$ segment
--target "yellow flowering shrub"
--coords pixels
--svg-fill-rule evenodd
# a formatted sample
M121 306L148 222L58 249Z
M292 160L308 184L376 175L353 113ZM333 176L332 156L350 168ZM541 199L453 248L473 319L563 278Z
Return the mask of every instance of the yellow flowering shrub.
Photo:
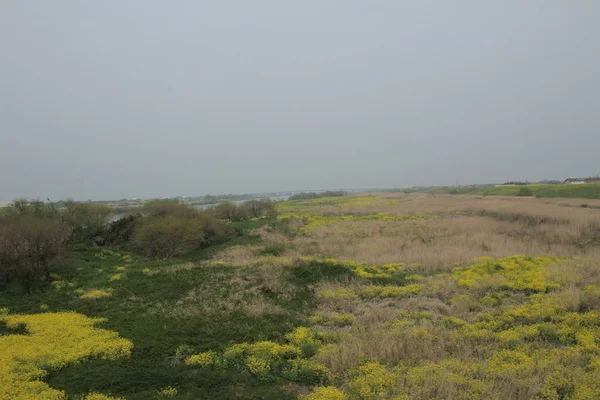
M28 334L24 335L11 334L0 337L0 399L66 399L65 392L48 387L42 380L50 370L54 371L88 358L95 357L114 359L130 355L133 344L128 340L119 337L117 333L107 330L93 327L105 319L95 319L71 312L47 313L28 315L13 315L0 312L0 319L10 328L16 328L24 324Z
M491 375L499 377L508 376L523 376L534 367L534 360L522 350L512 350L504 349L496 352L495 353L490 360L486 372Z
M105 298L112 296L112 292L109 288L109 290L97 289L89 289L81 294L79 297L82 299L87 300L93 300Z
M67 280L55 280L51 282L51 283L57 291L60 291L67 288L72 288L75 286L74 283L66 281Z
M118 266L114 268L116 269L114 270L119 271L124 271L127 269L123 266Z
M112 281L117 281L121 280L122 276L122 274L121 273L117 273L109 276L109 280Z
M278 370L286 364L287 360L295 359L301 356L302 351L299 347L289 344L280 344L270 341L263 341L250 344L248 343L235 344L229 347L223 352L222 359L223 363L227 366L238 368L246 368L255 375L260 374L264 375L272 369ZM185 363L189 365L199 365L200 360L205 365L221 365L221 359L215 352L207 352L199 355L191 356ZM210 364L207 363L210 356L212 359ZM266 366L269 367L267 372ZM264 362L256 360L264 360Z
M329 385L328 387L320 387L316 389L311 393L305 396L300 396L299 400L347 400L348 398L345 393L338 389Z
M323 365L313 360L309 360L319 349L321 342L313 331L305 327L300 327L286 335L289 344L281 344L270 341L265 341L253 343L243 343L231 345L221 354L211 351L193 355L185 359L185 364L191 366L235 368L247 371L262 380L269 381L278 376L295 381L314 384L326 381L329 375L327 368Z
M518 345L525 336L524 332L516 329L510 329L499 332L495 335L503 345L507 347L512 347Z
M447 327L454 328L462 327L466 325L466 321L456 317L451 316L443 319L442 321Z
M558 284L550 281L551 275L546 267L561 260L557 258L547 257L539 257L535 258L520 256L511 256L499 259L494 259L490 257L483 257L479 259L477 263L465 268L457 268L453 269L452 274L455 280L462 286L467 288L484 287L495 287L502 289L531 292L545 292L559 288Z
M318 298L325 301L332 300L349 300L356 299L359 297L352 289L340 286L341 287L324 287L319 289L316 294Z
M158 396L160 399L164 399L171 398L175 397L178 393L177 389L173 387L169 386L168 386L158 390Z
M383 398L387 398L393 393L399 377L397 374L377 362L373 362L364 365L351 372L347 390L350 399L371 400L378 400Z
M406 281L411 282L419 282L425 280L425 277L422 275L416 274L412 274L414 275L409 275L405 277Z
M202 353L193 355L189 357L185 360L185 364L195 366L211 366L215 364L217 354L213 351L208 351Z
M377 286L373 285L364 287L360 292L360 296L367 298L372 298L376 297L385 298L402 298L409 297L415 295L419 293L424 289L424 285L420 284L412 284L405 286Z
M293 345L297 346L302 352L305 357L309 357L314 355L318 350L318 349L321 344L320 340L318 340L314 332L310 328L304 327L298 327L292 332L285 335L286 339Z
M334 312L318 312L312 316L308 320L309 324L313 325L336 326L345 326L350 325L354 322L355 318L353 315Z
M121 258L124 263L129 264L134 262L134 260L131 255L125 255Z
M313 332L309 328L305 327L297 327L293 332L286 334L286 338L293 344L298 345L309 342L315 342L315 336Z
M259 377L266 377L271 370L271 365L268 359L252 355L246 359L246 366L251 373Z
M323 382L328 380L329 372L327 368L322 364L312 360L302 359L293 359L288 362L288 366L282 371L282 376L293 381L314 384Z
M480 378L480 366L475 363L469 363L458 360L451 359L447 359L436 363L427 363L423 365L408 369L406 372L404 385L400 391L407 399L413 396L420 398L438 398L464 400L477 400L487 398L485 394L489 387L488 383L483 379Z
M84 400L125 400L124 398L118 397L113 397L106 395L94 392L91 392L85 396Z
M350 260L339 260L332 258L325 258L324 263L331 265L342 266L350 270L359 277L370 279L379 278L387 279L391 278L395 275L401 274L405 265L402 263L393 263L380 265L364 263L360 263Z

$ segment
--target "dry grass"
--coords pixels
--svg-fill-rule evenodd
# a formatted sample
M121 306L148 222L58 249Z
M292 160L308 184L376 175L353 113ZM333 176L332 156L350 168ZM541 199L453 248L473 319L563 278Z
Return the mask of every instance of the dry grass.
M457 212L484 210L492 210L504 213L519 213L531 215L548 216L560 219L574 220L573 219L585 220L591 217L600 218L600 200L550 199L541 199L526 197L495 196L443 195L419 194L406 195L402 194L377 193L373 201L356 206L321 206L311 207L311 212L320 215L366 215L381 212L393 214L407 214L420 213L439 214ZM587 205L587 207L581 207L581 203Z
M174 302L159 302L150 307L149 312L165 315L176 318L190 318L202 316L208 316L229 314L235 312L241 312L247 316L253 318L266 318L276 316L281 316L286 314L285 310L269 301L255 288L247 289L232 293L229 292L223 288L202 286L191 290L182 297Z
M147 272L146 275L151 276L162 274L175 274L181 271L187 271L191 270L200 266L200 264L189 262L180 263L152 269Z
M264 318L276 316L281 316L286 314L286 311L282 308L269 302L262 296L259 296L252 299L248 302L242 305L242 309L245 315L249 317L256 318Z
M215 272L211 273L210 284L201 285L189 291L175 301L159 301L150 307L150 312L178 318L186 318L210 315L221 315L236 312L241 312L252 318L260 318L285 315L286 311L268 299L270 295L275 295L280 299L288 299L294 296L297 288L286 280L283 274L283 270L279 265L263 264L235 268L231 273ZM211 264L192 264L196 267L211 268Z
M321 206L305 208L303 212L326 215L345 213L375 214L379 213L400 214L423 213L437 216L429 219L391 222L378 220L354 221L341 221L332 225L319 227L288 241L289 246L284 255L290 258L305 256L328 257L380 264L400 262L419 265L412 269L425 272L430 272L447 270L481 256L500 257L517 254L537 255L570 256L600 256L600 210L594 208L566 207L564 201L528 198L412 195L402 196L391 205L393 196L358 207Z

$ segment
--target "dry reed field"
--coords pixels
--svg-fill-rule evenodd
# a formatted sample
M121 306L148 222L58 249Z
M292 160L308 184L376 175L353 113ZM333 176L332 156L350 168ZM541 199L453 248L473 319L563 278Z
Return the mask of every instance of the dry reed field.
M580 256L593 257L599 255L600 214L600 201L587 201L583 202L511 197L440 196L423 195L384 195L361 197L356 200L345 199L349 205L323 205L316 201L314 205L285 207L283 217L291 219L293 224L303 224L302 219L308 214L333 219L325 224L315 221L302 234L289 237L277 231L264 229L259 233L268 244L285 246L283 255L289 258L308 257L332 258L379 264L402 262L408 264L409 269L423 272L446 271L481 256L500 257L518 254L533 256L548 255L560 257ZM225 257L235 263L246 263L252 261L253 253L248 249L231 248ZM420 219L388 220L387 215L424 216ZM372 219L358 220L344 220L342 216L370 216L379 216ZM596 204L599 208L589 208Z

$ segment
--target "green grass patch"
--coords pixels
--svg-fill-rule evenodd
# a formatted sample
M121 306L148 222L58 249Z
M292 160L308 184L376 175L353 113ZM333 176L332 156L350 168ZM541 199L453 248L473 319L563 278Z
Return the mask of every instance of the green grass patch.
M509 196L530 195L541 198L573 198L600 199L600 184L533 184L531 185L505 185L478 187L453 187L423 188L405 189L399 190L408 193L456 194L483 195L494 195Z

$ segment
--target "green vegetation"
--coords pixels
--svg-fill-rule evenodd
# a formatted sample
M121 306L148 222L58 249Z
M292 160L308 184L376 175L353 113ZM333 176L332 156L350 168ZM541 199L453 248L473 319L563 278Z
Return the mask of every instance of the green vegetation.
M600 184L533 184L531 185L509 185L487 186L459 187L447 187L425 188L403 189L399 190L406 193L459 194L484 195L521 196L533 196L543 198L575 198L600 199Z

